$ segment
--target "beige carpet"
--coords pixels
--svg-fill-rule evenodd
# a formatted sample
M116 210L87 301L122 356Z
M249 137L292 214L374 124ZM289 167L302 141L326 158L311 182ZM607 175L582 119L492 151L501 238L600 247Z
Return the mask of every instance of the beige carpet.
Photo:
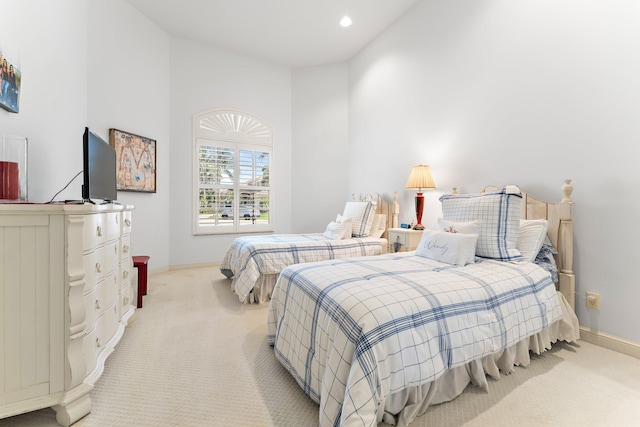
M93 408L90 414L74 425L79 427L144 426L317 426L318 408L275 359L265 339L267 305L242 305L230 291L229 283L215 267L167 272L150 277L149 292L115 352L108 360L105 372L91 393ZM553 350L535 358L531 365L497 381L490 381L490 393L485 393L472 386L452 402L432 407L410 426L640 426L640 360L580 341L574 345L558 344ZM49 408L0 421L0 426L55 426L55 412Z

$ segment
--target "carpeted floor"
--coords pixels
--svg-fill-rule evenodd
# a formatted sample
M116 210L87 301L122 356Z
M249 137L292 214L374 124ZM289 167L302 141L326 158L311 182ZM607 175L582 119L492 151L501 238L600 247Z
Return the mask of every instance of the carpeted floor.
M92 412L74 425L79 427L258 426L312 426L318 423L318 406L308 398L294 380L275 359L265 337L267 305L242 305L231 291L228 281L213 267L174 271L150 276L148 294L114 353L108 360L104 374L91 393ZM490 393L484 393L471 385L453 402L431 407L424 416L418 418L410 427L437 426L640 426L640 360L583 342L576 344L556 344L552 350L534 358L529 367L516 369L515 373L490 382ZM55 426L55 412L49 408L1 420L0 426Z

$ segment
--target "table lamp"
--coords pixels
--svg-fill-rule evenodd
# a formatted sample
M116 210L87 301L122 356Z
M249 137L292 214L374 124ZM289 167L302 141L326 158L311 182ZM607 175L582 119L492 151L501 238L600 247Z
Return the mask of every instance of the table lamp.
M417 224L412 228L416 230L422 230L425 228L421 223L424 205L424 197L422 193L423 190L433 190L436 188L431 173L429 165L420 165L412 167L413 168L406 184L406 190L419 190L415 197L415 204Z

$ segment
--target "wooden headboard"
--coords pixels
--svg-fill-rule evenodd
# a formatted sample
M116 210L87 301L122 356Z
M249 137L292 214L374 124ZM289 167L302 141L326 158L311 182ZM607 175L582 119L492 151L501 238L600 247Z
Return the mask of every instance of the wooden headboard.
M382 236L383 238L388 239L388 229L398 227L399 205L397 201L397 191L394 194L394 202L390 203L386 201L378 194L366 194L356 198L355 194L352 194L352 200L357 200L372 201L376 206L376 214L386 214L386 224L385 231Z
M556 286L575 311L575 277L573 271L573 230L572 225L573 203L571 196L573 189L570 179L566 179L562 187L562 198L560 202L544 202L536 199L521 189L522 196L521 219L546 219L548 223L547 235L557 251L556 262L558 270L558 282ZM502 187L488 186L482 192L494 190ZM454 193L458 192L454 187Z

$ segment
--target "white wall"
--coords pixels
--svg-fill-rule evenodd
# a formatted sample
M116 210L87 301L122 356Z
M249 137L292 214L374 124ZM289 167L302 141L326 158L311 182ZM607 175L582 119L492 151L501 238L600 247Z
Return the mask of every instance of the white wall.
M542 200L560 200L563 180L570 177L574 181L576 305L581 325L640 344L636 301L640 300L640 287L635 270L640 229L635 223L640 214L637 186L640 132L638 110L640 95L640 25L640 3L631 1L567 0L542 0L531 2L504 0L424 0L350 61L350 148L349 187L400 192L401 222L413 219L413 192L403 190L412 165L430 163L438 190L426 194L425 226L433 226L441 212L437 196L456 187L465 192L479 191L483 185L515 183ZM586 310L584 294L587 290L602 294L602 311Z
M170 244L171 265L186 265L221 261L237 234L197 236L192 236L192 220L193 204L192 197L193 151L192 118L195 113L215 108L234 108L256 115L269 123L274 130L274 143L272 163L273 173L271 177L274 188L273 201L274 207L273 214L275 231L279 233L291 232L291 144L291 70L204 45L177 38L170 38L171 58L170 62L171 80L170 96L171 100L171 199L168 207L171 213Z
M136 206L133 214L132 251L133 255L147 255L151 257L149 266L151 270L171 265L169 247L170 212L168 208L170 201L170 111L169 90L170 84L169 61L169 38L166 33L125 2L109 0L89 1L88 89L87 124L108 141L110 127L151 138L156 140L156 193L118 192L118 202Z
M540 0L532 3L506 0L424 0L349 62L348 168L335 167L334 186L347 176L346 192L400 193L401 223L413 219L413 192L403 190L411 165L431 163L438 190L426 194L427 206L424 223L433 226L441 211L436 197L456 186L462 191L475 191L485 184L515 183L541 199L558 200L563 179L572 177L575 187L575 269L578 290L577 309L581 324L640 344L635 302L640 299L640 288L634 269L640 230L634 223L640 212L640 202L635 198L640 134L637 105L640 98L640 25L640 3L629 0ZM0 48L21 70L23 77L19 115L0 110L0 131L29 137L29 199L38 202L47 201L82 168L81 137L84 126L91 125L105 138L111 126L154 138L158 140L158 194L119 193L122 202L135 204L134 248L152 255L152 269L174 265L220 261L234 236L191 236L191 116L198 111L219 107L239 108L263 117L275 128L276 231L283 233L315 224L328 213L333 215L334 193L325 194L321 167L293 172L292 159L308 160L318 154L319 137L306 134L322 132L332 149L343 155L344 69L338 65L293 71L179 39L171 39L122 1L42 0L3 0L3 23L0 29ZM602 295L602 309L599 313L584 308L586 290ZM320 208L309 221L303 216L307 209L292 204L292 194ZM77 179L57 199L80 198L80 183ZM303 188L304 179L318 188L319 197L310 201ZM297 140L293 150L292 129Z
M168 36L122 0L99 0L88 2L80 0L38 0L18 1L2 0L3 23L0 27L0 47L5 55L18 65L23 77L21 89L19 115L0 110L0 132L28 136L28 197L31 202L47 202L82 169L82 137L85 126L89 126L107 141L110 127L129 131L156 139L158 144L158 193L152 194L119 192L118 198L121 203L135 205L132 244L134 253L151 255L151 269L170 266L169 253L169 108ZM81 199L81 175L57 196L56 200Z
M47 202L72 179L82 168L82 137L87 118L87 24L86 20L87 3L79 0L63 0L52 2L45 0L3 0L2 5L2 24L0 28L0 48L7 59L16 65L22 74L19 114L12 113L0 108L0 133L24 136L28 138L28 199L33 202ZM81 189L82 177L78 177L57 199L78 199L82 197Z
M292 215L292 233L323 232L329 222L342 212L349 195L347 188L348 151L348 63L293 69L293 148Z

